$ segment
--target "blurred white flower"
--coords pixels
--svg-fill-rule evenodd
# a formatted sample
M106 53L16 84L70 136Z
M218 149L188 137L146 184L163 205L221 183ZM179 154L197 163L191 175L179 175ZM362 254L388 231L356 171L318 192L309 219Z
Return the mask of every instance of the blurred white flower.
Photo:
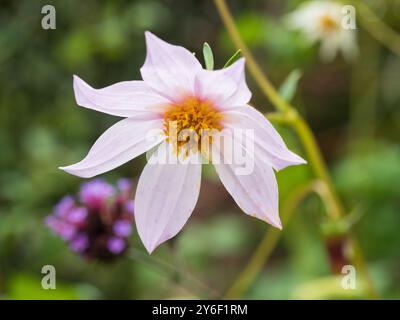
M332 61L340 50L346 60L351 61L358 55L358 49L356 41L356 32L349 22L349 14L348 7L333 1L315 0L303 3L297 10L287 15L286 20L289 26L294 29L301 31L311 43L317 42L321 42L320 53L321 59L326 62ZM355 16L350 18L355 20Z

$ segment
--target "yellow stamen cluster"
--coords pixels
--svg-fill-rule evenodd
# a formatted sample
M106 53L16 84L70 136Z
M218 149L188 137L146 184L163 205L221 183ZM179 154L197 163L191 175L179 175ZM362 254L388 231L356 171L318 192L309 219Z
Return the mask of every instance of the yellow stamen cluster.
M181 154L188 155L190 150L194 152L203 151L202 144L207 139L207 143L211 144L212 140L212 132L216 130L222 130L222 115L211 102L192 97L189 97L184 99L179 103L168 106L164 114L164 131L167 136L167 141L175 146L177 153Z
M333 31L339 28L338 22L334 20L331 16L326 14L326 15L321 16L319 22L323 30L328 31L328 32Z

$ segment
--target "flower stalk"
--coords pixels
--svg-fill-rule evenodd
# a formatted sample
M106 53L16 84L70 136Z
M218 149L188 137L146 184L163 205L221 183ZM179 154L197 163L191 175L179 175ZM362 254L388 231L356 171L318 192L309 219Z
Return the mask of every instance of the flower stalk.
M242 55L246 58L248 69L253 78L264 94L277 110L274 117L281 113L283 119L295 130L302 144L307 155L307 158L316 178L320 180L326 186L326 190L322 194L323 199L327 207L327 212L330 218L334 220L338 220L346 215L345 209L335 191L330 175L315 138L308 124L292 105L283 99L262 70L249 49L242 39L236 26L234 20L225 0L214 0L215 5L227 30L229 35L236 47L242 51ZM239 298L244 291L248 288L261 270L262 266L273 250L277 242L278 236L273 234L279 231L273 232L268 232L251 259L249 265L245 267L244 272L249 272L249 276L244 281L240 275L235 285L227 292L227 297L234 298ZM355 266L363 275L367 283L368 298L372 299L377 299L377 294L367 269L360 246L354 237L349 234L349 244L353 252L352 262Z

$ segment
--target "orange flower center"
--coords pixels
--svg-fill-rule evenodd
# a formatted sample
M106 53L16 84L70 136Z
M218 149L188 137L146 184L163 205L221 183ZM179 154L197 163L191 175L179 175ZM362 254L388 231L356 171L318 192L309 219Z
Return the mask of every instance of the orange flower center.
M339 26L337 22L329 15L324 15L320 17L320 21L319 22L322 28L326 31L332 31L336 30Z
M222 122L223 116L217 108L210 102L205 100L201 100L195 97L189 97L176 104L169 105L164 114L164 131L167 136L167 141L171 143L179 154L182 152L186 157L191 149L194 153L200 150L203 151L202 145L207 140L208 145L212 143L212 134L215 130L219 131L223 129Z

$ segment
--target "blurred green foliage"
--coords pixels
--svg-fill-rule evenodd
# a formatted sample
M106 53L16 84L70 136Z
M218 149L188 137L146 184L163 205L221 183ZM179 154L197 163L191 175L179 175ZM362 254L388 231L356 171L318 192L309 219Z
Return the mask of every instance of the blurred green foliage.
M82 157L99 135L118 119L76 106L72 88L72 75L77 74L97 88L120 81L140 78L139 69L145 58L144 31L149 29L169 42L184 45L201 59L202 44L207 41L213 49L216 68L221 68L235 50L223 28L211 1L137 0L82 1L2 0L0 13L0 297L7 299L62 299L195 297L197 293L182 289L185 280L164 276L140 262L126 258L112 265L102 265L85 261L71 253L63 242L51 235L42 221L63 194L76 192L82 180L59 171L58 166L73 163ZM281 84L293 69L301 69L303 74L295 91L293 82L288 91L294 103L310 122L334 175L335 184L350 211L358 207L363 214L354 226L380 291L385 298L400 298L400 194L400 151L398 142L400 117L400 59L383 49L368 51L378 44L359 29L360 60L349 66L340 58L329 64L319 63L316 46L310 46L300 34L286 30L281 18L302 1L252 1L230 1L241 33L274 83ZM242 214L215 177L215 172L207 167L198 206L187 226L174 240L157 250L153 256L183 268L222 293L233 281L268 228L265 224ZM359 292L338 292L331 274L320 226L323 220L323 208L317 197L312 197L297 209L290 223L284 228L282 241L246 297L251 298L359 298ZM278 174L282 206L291 191L311 177L309 167L301 166L286 169ZM144 164L144 158L139 158L105 175L111 182L122 176L131 176L136 180ZM57 290L45 291L40 288L42 265L53 264L57 270ZM41 30L41 7L46 4L54 4L57 14L57 30ZM248 76L248 82L253 91L253 104L264 112L273 110ZM292 151L303 153L296 138L289 128L278 126ZM371 71L371 77L356 81L363 55L369 59L365 64L378 66ZM400 33L400 15L394 10L385 10L380 14ZM370 90L378 92L367 104L374 121L366 122L363 99ZM144 249L135 234L132 240L133 246ZM381 1L388 9L393 1ZM362 130L365 123L369 126L368 135Z

